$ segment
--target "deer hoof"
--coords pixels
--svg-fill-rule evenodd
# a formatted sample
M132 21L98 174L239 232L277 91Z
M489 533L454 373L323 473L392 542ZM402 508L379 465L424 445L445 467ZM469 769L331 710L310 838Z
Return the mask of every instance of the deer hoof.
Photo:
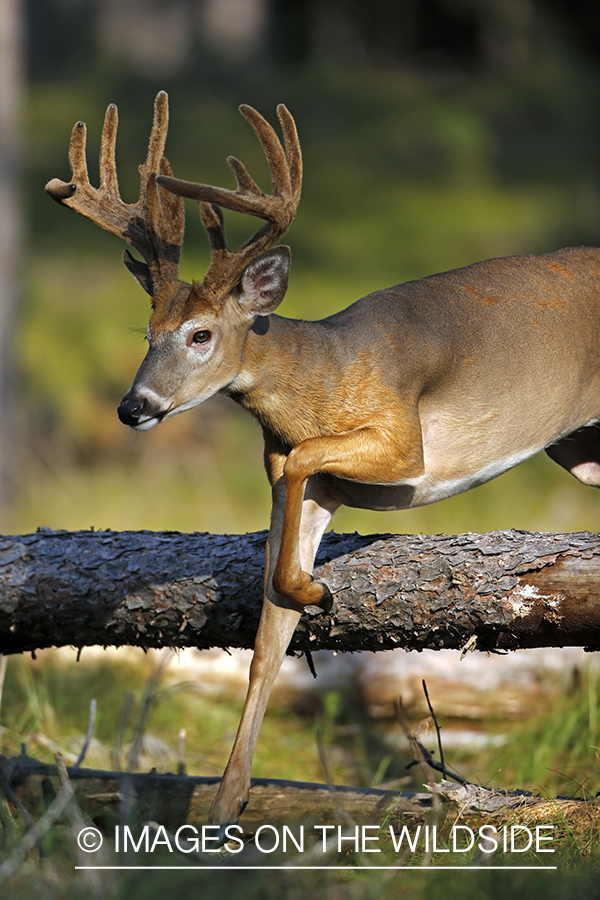
M226 833L227 829L231 823L227 823L219 826L218 834L214 840L218 848L224 847L224 844L230 839Z
M330 612L333 605L333 596L329 588L324 583L320 582L318 583L322 589L322 596L320 600L316 605L322 610L324 614L328 614Z
M218 832L217 836L210 839L215 841L217 847L221 847L227 843L231 838L232 836L227 833L227 829L231 826L236 826L239 820L238 816L235 820L223 823L218 825ZM239 800L240 805L239 816L242 815L247 806L249 801L245 801ZM239 839L236 834L236 840L240 840Z

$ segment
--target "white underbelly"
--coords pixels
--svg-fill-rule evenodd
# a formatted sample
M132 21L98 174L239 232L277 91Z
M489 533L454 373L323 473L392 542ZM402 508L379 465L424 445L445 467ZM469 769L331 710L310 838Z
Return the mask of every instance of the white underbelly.
M409 482L415 488L411 506L417 506L426 505L462 492L488 481L507 471L537 453L542 447L536 447L522 452L506 456L482 467L454 477L450 474L445 466L436 465L435 461L425 455L425 474Z
M542 409L532 408L508 415L502 408L483 409L475 407L469 410L470 415L441 415L438 410L432 416L422 409L422 430L424 473L410 482L414 492L410 506L429 504L462 492L493 479L534 455L556 440L591 420L576 419L572 410L565 411L558 420L544 414Z

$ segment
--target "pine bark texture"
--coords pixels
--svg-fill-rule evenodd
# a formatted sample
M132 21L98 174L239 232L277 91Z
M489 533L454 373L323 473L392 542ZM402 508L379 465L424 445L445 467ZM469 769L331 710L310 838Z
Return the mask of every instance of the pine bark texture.
M330 616L310 607L304 612L291 644L291 651L326 649L342 651L465 647L494 651L528 647L581 646L591 650L600 648L600 538L595 534L541 534L509 531L479 535L397 536L325 535L317 560L316 576L328 584L335 598ZM0 653L7 654L53 646L132 645L143 647L252 647L261 607L265 532L240 536L143 532L38 532L32 535L0 537Z

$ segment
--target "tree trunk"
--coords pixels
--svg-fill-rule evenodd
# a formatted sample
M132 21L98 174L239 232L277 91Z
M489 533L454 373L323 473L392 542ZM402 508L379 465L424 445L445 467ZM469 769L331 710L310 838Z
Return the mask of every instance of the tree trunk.
M489 651L530 647L583 646L591 650L600 648L600 538L594 534L537 534L509 531L482 535L436 536L371 536L326 534L319 552L316 573L333 590L334 606L330 616L310 607L302 617L291 644L291 650L379 650L401 647L409 649L473 648ZM52 646L135 645L142 647L253 647L261 604L265 532L240 536L139 532L43 532L0 539L0 653L12 653Z
M4 510L10 482L11 461L14 455L13 436L15 421L12 394L14 386L12 347L14 340L14 323L18 297L21 254L22 222L19 184L21 171L20 112L23 78L21 3L17 0L3 0L0 5L0 264L0 423L0 516Z

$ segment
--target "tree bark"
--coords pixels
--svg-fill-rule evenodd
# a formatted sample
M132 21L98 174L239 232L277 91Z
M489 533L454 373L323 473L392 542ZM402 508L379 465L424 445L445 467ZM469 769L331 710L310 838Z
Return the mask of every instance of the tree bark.
M600 538L595 534L538 534L510 531L480 535L436 536L371 536L326 534L318 555L316 575L328 584L335 598L330 616L310 607L303 615L290 646L291 651L330 649L342 651L465 647L494 651L530 647L583 646L591 650L600 648ZM0 539L0 653L12 653L52 646L133 645L144 647L253 647L261 604L265 532L240 536L141 532L42 532Z

